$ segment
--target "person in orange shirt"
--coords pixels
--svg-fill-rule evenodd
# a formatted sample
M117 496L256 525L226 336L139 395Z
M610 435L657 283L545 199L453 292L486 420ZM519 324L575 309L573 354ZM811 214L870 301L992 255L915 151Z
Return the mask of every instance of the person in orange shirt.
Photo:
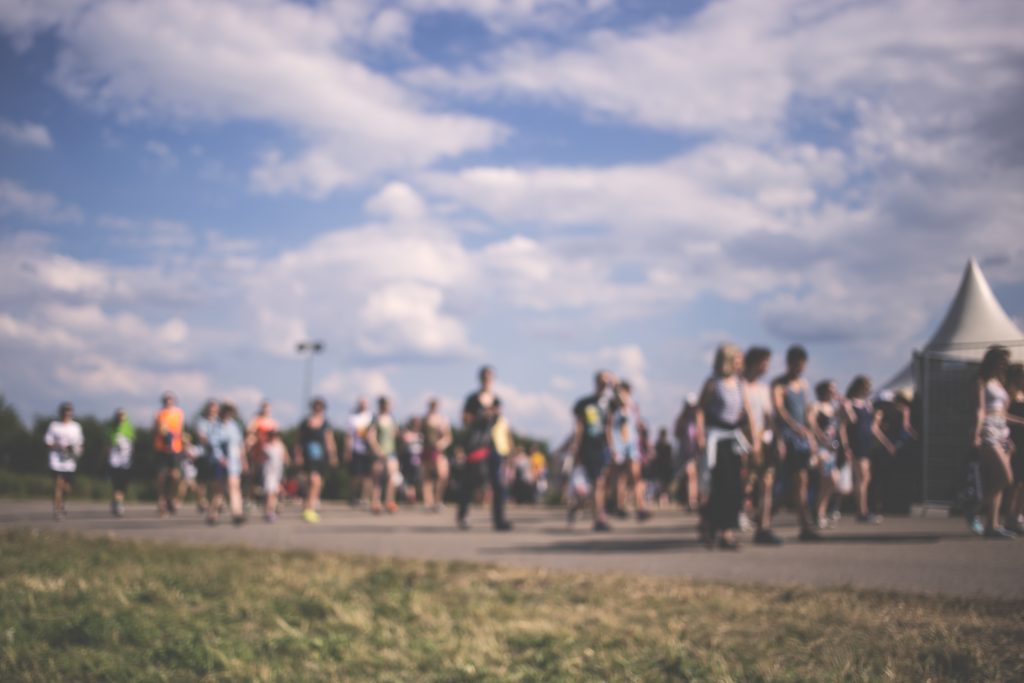
M267 459L265 448L270 440L270 435L279 431L279 424L271 415L271 407L269 401L263 400L260 405L258 412L249 423L246 429L246 450L249 460L249 469L244 494L247 501L253 500L255 487L262 486L264 465Z
M153 431L157 469L156 486L158 501L158 510L161 517L175 513L178 505L177 498L181 473L180 466L183 453L184 412L175 403L175 395L166 391L161 397L162 407L155 416Z

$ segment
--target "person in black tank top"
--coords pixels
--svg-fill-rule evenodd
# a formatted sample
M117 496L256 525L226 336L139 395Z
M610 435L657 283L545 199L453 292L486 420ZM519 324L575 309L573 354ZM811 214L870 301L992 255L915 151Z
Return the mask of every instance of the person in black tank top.
M332 429L326 417L326 402L321 398L315 398L311 404L311 413L301 424L294 452L295 463L304 469L309 479L308 491L303 506L303 519L311 524L321 521L318 511L323 480L328 466L333 467L337 465L336 445Z

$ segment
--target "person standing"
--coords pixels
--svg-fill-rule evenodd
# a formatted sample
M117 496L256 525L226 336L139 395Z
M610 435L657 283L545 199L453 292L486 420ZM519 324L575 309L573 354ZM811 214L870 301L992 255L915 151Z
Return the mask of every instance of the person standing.
M659 508L668 507L670 500L674 471L672 457L672 447L669 441L667 428L661 427L654 448L654 456L651 466L652 478L657 484L657 504Z
M73 417L73 405L69 402L60 403L58 411L59 419L50 423L44 436L44 442L49 448L49 467L53 476L54 485L53 494L53 513L55 521L67 517L66 499L71 492L78 461L82 455L84 447L84 437L81 426Z
M1010 458L1012 448L1007 415L1010 399L1005 383L1010 362L1010 353L1006 347L992 346L985 353L979 371L976 385L977 409L973 437L973 444L979 455L984 479L983 490L984 538L1000 540L1014 539L1016 535L998 523L1003 493L1014 483Z
M446 453L453 440L449 419L440 411L438 398L431 398L428 402L428 411L423 420L424 447L423 454L423 472L424 476L423 501L426 509L438 512L444 508L444 496L447 489L450 473L449 462Z
M773 408L770 388L762 379L767 372L770 364L771 352L767 347L753 346L744 355L743 383L750 408L749 418L751 434L751 470L754 476L754 484L759 500L755 526L754 543L761 545L781 545L782 541L771 529L773 506L773 494L778 464L778 454L776 444L776 436L773 430Z
M810 422L815 435L818 447L817 468L819 480L815 505L817 528L822 529L829 527L828 508L834 492L838 489L841 461L848 449L843 442L844 434L840 427L842 417L841 408L838 403L838 389L832 380L824 380L815 385L816 402L812 405Z
M264 478L263 467L267 458L265 447L268 442L269 435L278 431L279 426L275 418L271 416L271 404L266 400L262 400L257 413L250 421L246 429L245 450L248 458L249 468L249 475L246 479L244 490L246 505L254 499L256 486L261 486Z
M238 419L237 410L233 404L225 402L221 407L217 446L217 458L223 470L221 481L226 480L228 501L233 523L237 526L245 522L242 493L242 478L249 466L244 456L244 435Z
M168 391L161 396L162 407L156 414L153 427L154 443L157 465L156 487L158 502L158 511L161 517L176 513L180 473L180 464L183 452L183 440L184 414L181 408L175 405L176 400L174 394Z
M590 501L593 511L593 528L595 532L610 532L606 517L605 498L610 452L610 447L606 425L614 379L610 372L599 371L594 376L595 392L578 400L573 408L574 430L569 452L573 454L575 468L582 468L588 483L586 501L577 496L568 508L567 517L569 524L573 523L579 508Z
M366 439L367 432L373 420L373 415L365 398L360 397L353 412L348 416L347 431L344 446L344 459L350 470L352 501L369 508L371 503L373 485L372 474L374 459Z
M808 360L808 353L801 345L793 345L787 351L786 359L787 371L772 382L772 396L777 425L785 451L784 468L790 478L801 531L799 537L800 541L817 541L822 539L815 528L808 504L809 473L812 455L816 442L808 422L812 400L809 385L803 376Z
M1008 409L1008 418L1012 442L1014 447L1011 462L1013 481L1006 525L1009 530L1015 533L1024 533L1024 484L1024 365L1016 363L1010 366L1007 372L1007 389L1010 396L1010 403Z
M702 451L699 467L702 506L701 511L700 536L710 549L717 540L721 549L738 550L736 534L743 501L742 471L745 457L750 451L750 445L745 435L750 433L750 409L741 375L744 354L734 344L724 344L716 350L712 375L704 384L698 405L696 418L698 441Z
M194 428L196 439L196 445L200 451L195 460L197 473L196 484L197 509L201 514L209 512L210 501L216 488L221 484L217 482L218 466L214 445L219 437L219 404L214 400L210 399L205 404L199 416L195 421Z
M505 517L505 505L506 493L504 460L494 441L494 429L501 417L501 401L494 391L494 370L486 365L479 372L480 389L468 396L463 407L463 424L466 430L466 464L460 487L460 497L457 514L457 524L460 529L468 529L467 516L475 491L488 479L492 490L492 524L495 531L510 531L512 526Z
M371 469L371 492L370 509L373 514L381 513L381 495L383 491L385 509L392 514L398 510L395 498L396 487L402 482L397 452L398 438L398 425L391 413L389 399L382 395L378 400L378 410L366 432L366 440L374 459Z
M265 495L265 503L264 518L266 522L271 523L275 522L277 518L277 504L285 469L288 462L288 456L287 449L277 430L271 430L266 434L262 447L264 454L264 461L262 471L262 484Z
M403 499L406 503L413 504L422 496L423 477L424 430L421 417L414 416L409 418L400 430L399 447L399 454L400 470L403 481Z
M858 508L857 518L860 523L879 523L882 519L871 512L869 496L870 485L873 475L873 461L877 459L875 454L887 441L880 427L882 416L870 399L872 385L869 379L862 375L857 375L851 382L847 390L847 400L845 404L845 417L841 428L846 434L845 439L853 459L854 489Z
M114 516L121 517L124 513L124 500L132 463L135 437L135 430L125 411L119 408L115 411L108 435L110 443L108 457L112 486L112 494L111 511Z

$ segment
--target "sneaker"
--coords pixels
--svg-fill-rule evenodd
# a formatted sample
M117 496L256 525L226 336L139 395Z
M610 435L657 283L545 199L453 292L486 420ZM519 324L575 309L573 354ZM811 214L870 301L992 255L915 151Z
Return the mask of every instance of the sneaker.
M217 519L213 517L207 517L205 521L206 525L211 527L216 525L217 523Z
M801 532L798 538L800 542L819 542L824 540L822 536L813 530L809 529Z
M494 524L494 530L500 532L506 532L512 530L513 526L509 521L502 521Z
M718 542L718 547L724 550L739 551L739 543L735 538L729 539L722 535Z
M436 513L441 513L447 508L443 502L438 502L432 507L432 511Z
M457 519L457 526L459 530L466 531L471 528L468 522L464 519Z
M740 530L745 533L752 531L754 529L754 525L746 514L741 511L738 516L738 525Z
M1024 524L1020 521L1022 520L1018 519L1012 521L1007 524L1005 528L1010 531L1014 533L1019 535L1024 533Z
M980 518L976 517L972 517L968 519L968 526L971 532L975 535L980 536L984 535L985 531L984 525Z
M277 514L273 512L269 512L264 515L264 521L268 523L272 523L276 522L277 518Z
M619 519L628 519L628 512L621 508L615 508L612 513Z
M880 524L882 520L882 516L869 513L870 514L864 515L858 515L857 520L859 523L866 524Z
M769 529L763 529L756 532L754 536L753 543L760 545L765 545L778 546L783 544L783 541Z
M998 527L991 529L986 529L983 534L983 537L987 539L1002 540L1012 540L1016 538L1016 534L1002 527Z
M574 507L567 509L566 520L567 526L570 527L574 526L577 516L578 510Z
M817 521L817 527L819 530L823 530L827 529L831 526L830 521L826 516L820 516Z
M311 509L307 509L303 511L303 519L308 523L316 524L320 522L320 516L315 510Z
M594 522L593 530L596 532L607 532L611 531L611 527L603 520L598 520Z
M247 519L243 516L235 516L231 519L234 526L240 526L244 524Z
M389 514L393 514L398 511L398 506L395 502L391 502L386 504L386 509Z
M382 506L378 503L375 502L370 505L370 510L371 514L376 515L381 514L382 510Z
M842 514L840 510L836 509L830 513L830 518L833 522L837 522L842 519Z
M652 517L652 513L645 509L637 510L636 517L638 522L644 522L648 520Z

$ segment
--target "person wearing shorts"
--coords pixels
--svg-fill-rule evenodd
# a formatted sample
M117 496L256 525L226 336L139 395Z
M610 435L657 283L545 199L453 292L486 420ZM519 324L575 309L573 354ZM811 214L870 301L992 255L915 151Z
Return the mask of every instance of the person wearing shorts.
M641 419L628 382L622 381L617 384L606 420L606 428L608 432L608 442L611 446L611 460L618 472L619 484L617 498L620 509L625 507L627 496L627 485L633 489L633 493L637 520L643 522L650 518L651 514L646 508L645 495L645 483L642 476L643 456L641 445Z
M246 429L246 449L250 470L250 475L247 480L245 488L245 497L247 502L255 499L257 493L255 489L262 486L263 478L263 467L266 457L264 450L270 433L279 431L278 421L271 416L271 404L266 400L262 400L257 413L250 421Z
M112 483L112 492L111 511L114 516L121 517L124 513L124 499L129 477L134 447L135 433L133 426L125 411L119 408L115 413L110 426L110 430L108 434L109 442L108 464Z
M485 365L479 372L480 389L467 397L463 409L463 424L466 431L465 442L466 462L460 482L458 508L456 518L457 527L464 530L470 528L467 519L470 505L478 489L487 481L491 484L492 524L495 531L504 532L512 530L512 525L505 517L505 504L507 493L504 461L510 450L511 440L502 412L502 402L494 391L494 369Z
M776 479L778 456L775 434L772 428L773 414L771 391L768 385L762 379L768 370L772 353L767 347L753 346L744 354L743 382L750 407L751 455L752 492L758 496L754 540L754 544L775 546L783 544L781 540L771 529L773 505L773 491Z
M404 498L406 502L415 503L423 484L422 471L422 465L424 446L424 432L421 417L413 416L406 423L401 430L399 454L401 472L404 483Z
M401 475L397 451L398 425L390 411L390 400L382 395L378 400L378 411L367 430L366 439L374 459L371 471L372 483L370 509L373 514L381 513L381 501L382 489L385 509L392 514L398 510L395 498L396 487L401 485Z
M311 414L301 423L294 453L295 463L305 471L309 479L307 494L303 504L303 519L309 523L317 523L321 520L318 511L321 491L328 466L336 466L337 462L336 446L333 432L326 416L326 401L318 397L311 402Z
M183 443L184 413L175 403L174 393L166 392L161 397L162 406L155 416L153 427L154 441L154 449L157 465L156 487L158 502L158 511L161 517L175 513L177 509L178 484L180 477L180 462L183 452Z
M614 379L607 371L599 371L594 376L595 392L578 400L573 408L574 432L569 451L573 454L575 466L582 467L589 486L587 499L593 507L594 532L606 532L611 529L607 522L605 507L605 496L610 446L606 427L608 410ZM572 524L583 502L571 504L567 513L568 524Z
M228 501L233 523L240 526L244 521L244 514L241 485L242 476L248 468L244 455L244 435L238 419L237 409L230 403L221 404L219 427L214 444L215 460L215 478L216 492L208 510L207 522L212 525L216 523L226 484Z
M423 473L424 477L423 496L424 508L439 513L444 507L444 496L447 489L450 473L449 463L446 452L453 442L452 432L449 420L440 410L438 398L431 398L428 402L428 410L423 420Z
M219 404L214 400L210 399L205 404L199 416L194 422L195 444L199 452L195 460L196 471L196 482L197 508L200 514L207 512L216 482L217 464L214 449L214 444L218 438L219 426Z
M794 345L788 349L786 357L787 371L772 382L772 396L778 432L781 436L784 449L784 468L790 477L794 495L794 505L797 512L801 530L799 538L802 542L822 540L815 528L808 506L808 490L812 453L816 448L815 438L808 422L811 399L809 385L803 376L808 360L808 353L802 346Z
M49 448L49 468L53 476L54 485L53 496L53 511L54 519L59 520L67 516L66 497L70 495L78 463L84 448L84 435L80 424L73 419L73 405L66 401L59 406L59 419L50 423L44 436L44 442Z

